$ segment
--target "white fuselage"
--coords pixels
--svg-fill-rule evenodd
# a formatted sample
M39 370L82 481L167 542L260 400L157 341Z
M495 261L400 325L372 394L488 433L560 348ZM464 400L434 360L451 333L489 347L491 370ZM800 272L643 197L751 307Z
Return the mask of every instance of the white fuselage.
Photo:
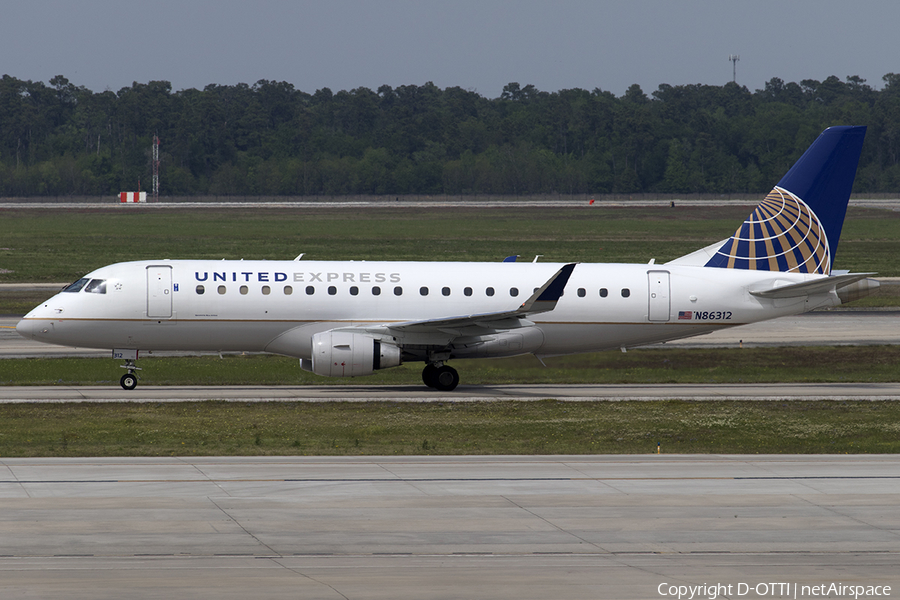
M232 261L167 260L118 263L91 272L84 279L103 282L104 287L57 294L25 316L17 328L22 335L43 342L81 347L151 350L270 352L309 359L312 335L335 328L388 326L394 323L514 310L562 266L555 263ZM628 347L698 335L722 328L755 322L841 303L834 292L797 298L769 299L753 296L748 291L808 281L823 276L677 265L629 264L577 264L555 309L529 317L528 325L499 336L480 337L478 343L467 344L467 332L445 331L452 348L450 357L505 356L528 353L546 356ZM416 350L435 345L434 333L422 336L411 330L392 340L417 360Z

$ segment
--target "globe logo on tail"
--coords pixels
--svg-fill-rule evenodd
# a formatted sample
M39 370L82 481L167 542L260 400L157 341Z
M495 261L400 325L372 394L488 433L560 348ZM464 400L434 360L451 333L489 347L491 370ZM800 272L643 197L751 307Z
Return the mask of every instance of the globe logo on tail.
M713 267L819 274L829 275L831 267L830 253L826 233L817 216L805 202L787 190L776 186L733 235L706 265Z

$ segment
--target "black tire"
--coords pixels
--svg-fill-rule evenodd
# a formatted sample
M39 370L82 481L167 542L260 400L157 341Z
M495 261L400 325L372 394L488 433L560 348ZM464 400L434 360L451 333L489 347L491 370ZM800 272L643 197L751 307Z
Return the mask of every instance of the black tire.
M137 385L137 377L132 373L126 373L120 380L120 384L123 389L128 390L133 390Z
M435 389L442 391L451 391L455 389L459 382L459 376L457 371L451 367L444 365L436 370L434 381L435 381Z
M427 387L432 388L436 388L437 384L436 379L438 368L432 364L426 364L422 372L422 378L423 382Z

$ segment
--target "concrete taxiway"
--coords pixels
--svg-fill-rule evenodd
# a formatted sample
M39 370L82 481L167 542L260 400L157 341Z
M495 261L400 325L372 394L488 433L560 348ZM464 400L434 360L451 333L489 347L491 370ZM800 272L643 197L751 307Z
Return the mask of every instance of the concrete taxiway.
M900 587L900 456L685 456L615 456L326 458L316 457L88 459L0 459L0 597L131 598L369 598L616 599L664 597L671 586L731 585L734 598L739 584L819 585L833 583ZM741 597L795 597L752 592Z

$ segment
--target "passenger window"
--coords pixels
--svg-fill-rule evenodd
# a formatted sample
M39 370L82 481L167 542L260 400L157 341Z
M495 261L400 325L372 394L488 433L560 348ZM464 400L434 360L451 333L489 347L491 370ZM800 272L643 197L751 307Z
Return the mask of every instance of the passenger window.
M248 286L241 286L239 289L240 294L243 295L247 295L249 291L249 290Z
M494 295L495 291L493 287L490 287L486 288L486 295L490 297L491 297Z
M519 293L519 292L518 288L514 287L513 287L511 288L510 289L510 296L513 297L517 297Z
M94 279L85 287L85 291L89 293L106 294L106 280Z
M271 291L270 287L268 286L263 286L261 289L262 294L265 295L269 295Z
M336 295L337 294L337 290L335 286L329 286L328 289L328 294L332 296Z
M472 294L473 292L471 287L468 287L464 288L464 295L467 296L472 296Z
M443 296L450 296L451 292L451 289L448 287L444 287L443 286L442 291Z
M623 288L621 291L621 296L624 298L628 298L630 295L630 290L627 288Z
M285 286L284 289L284 294L287 295L292 295L292 286Z
M89 282L89 278L82 278L71 284L62 290L63 292L74 293L78 292Z
M600 297L605 298L608 296L608 292L607 288L601 288L599 291L599 293Z
M376 296L380 295L381 291L381 290L379 286L373 286L372 291L372 293L375 297Z
M583 288L578 288L577 293L578 297L582 298L586 296L586 290Z
M423 296L427 296L429 293L429 289L426 287L421 287L420 290L420 295Z
M305 290L307 295L314 295L315 291L315 290L314 286L307 286Z
M217 289L219 295L224 295L226 292L227 291L226 286L222 285L219 285Z
M396 286L393 291L395 296L401 296L403 292L402 287L398 286Z
M357 286L351 286L349 289L350 294L353 296L357 296L359 292L359 290Z
M197 285L196 288L196 293L199 295L203 295L205 292L205 287L202 285Z

